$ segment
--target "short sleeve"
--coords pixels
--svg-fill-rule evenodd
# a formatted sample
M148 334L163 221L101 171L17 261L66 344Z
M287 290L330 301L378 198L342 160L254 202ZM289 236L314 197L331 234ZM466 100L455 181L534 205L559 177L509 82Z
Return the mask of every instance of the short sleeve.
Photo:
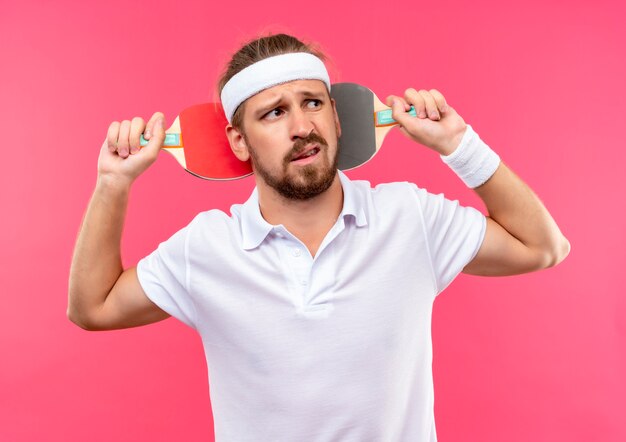
M461 206L459 202L446 199L443 194L434 195L416 186L415 190L421 209L425 231L437 287L437 293L441 293L476 255L484 239L486 227L486 218L481 212L474 208Z
M188 234L189 226L187 226L159 245L157 249L149 255L139 261L137 268L138 279L148 298L167 313L195 329L195 320L196 316L195 305L188 289Z

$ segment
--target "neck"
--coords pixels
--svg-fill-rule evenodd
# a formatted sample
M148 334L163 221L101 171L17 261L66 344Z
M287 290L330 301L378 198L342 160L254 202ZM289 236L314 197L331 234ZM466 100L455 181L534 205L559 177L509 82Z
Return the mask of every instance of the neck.
M329 188L321 194L307 200L290 200L277 193L274 189L257 180L260 210L263 217L267 222L273 225L281 224L306 245L313 257L323 239L336 221L343 207L343 191L338 173Z

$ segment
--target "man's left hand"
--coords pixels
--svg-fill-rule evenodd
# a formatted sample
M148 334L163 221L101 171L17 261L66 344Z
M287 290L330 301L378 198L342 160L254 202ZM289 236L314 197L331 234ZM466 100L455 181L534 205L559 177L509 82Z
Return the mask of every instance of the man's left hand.
M458 113L446 103L444 96L434 88L429 91L410 88L405 91L404 97L390 95L387 99L387 105L392 108L392 116L400 125L400 129L408 138L432 149L443 155L449 155L459 146L467 125ZM409 115L410 106L414 106L417 117Z

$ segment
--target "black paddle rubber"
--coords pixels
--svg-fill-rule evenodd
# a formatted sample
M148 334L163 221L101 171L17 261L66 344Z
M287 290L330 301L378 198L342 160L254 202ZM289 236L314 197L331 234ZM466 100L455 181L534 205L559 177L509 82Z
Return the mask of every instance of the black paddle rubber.
M335 100L342 133L339 142L339 150L338 169L343 170L348 170L362 165L371 159L376 154L376 143L374 113L374 93L368 89L355 83L336 83L331 86L331 95Z

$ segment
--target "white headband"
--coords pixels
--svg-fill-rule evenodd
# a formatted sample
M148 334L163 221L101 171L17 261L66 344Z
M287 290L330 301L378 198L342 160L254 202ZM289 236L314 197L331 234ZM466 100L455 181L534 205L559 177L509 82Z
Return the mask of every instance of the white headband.
M221 93L221 100L227 120L230 122L238 106L246 100L261 91L276 85L296 80L304 80L313 79L323 81L330 92L330 79L324 64L318 57L308 53L289 53L266 58L247 67L236 74L227 82Z

